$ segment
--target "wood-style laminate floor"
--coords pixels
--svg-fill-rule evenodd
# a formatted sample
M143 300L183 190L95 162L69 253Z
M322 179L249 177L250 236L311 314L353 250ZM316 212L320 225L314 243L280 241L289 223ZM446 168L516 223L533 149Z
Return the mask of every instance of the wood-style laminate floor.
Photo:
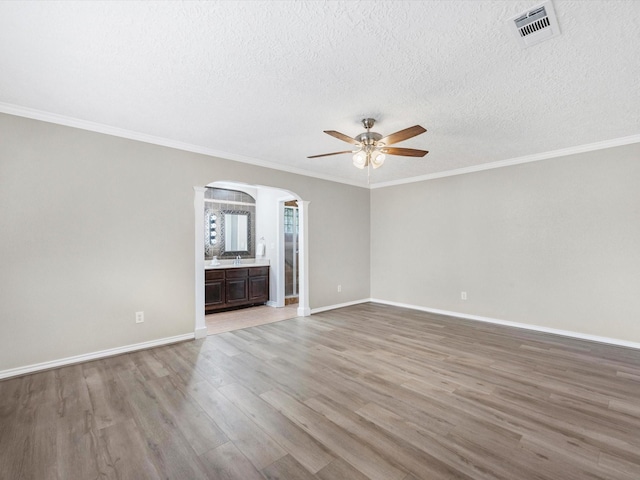
M636 480L640 479L640 351L379 305L364 304L182 343L39 373L0 382L0 479L31 479L252 479L393 480L437 479L574 480L615 479Z

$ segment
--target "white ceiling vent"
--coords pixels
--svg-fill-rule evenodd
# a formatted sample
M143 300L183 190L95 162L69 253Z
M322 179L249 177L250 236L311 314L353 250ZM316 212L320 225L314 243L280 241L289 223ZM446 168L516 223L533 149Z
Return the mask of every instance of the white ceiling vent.
M551 0L549 0L510 19L509 23L522 47L525 48L542 42L561 34Z

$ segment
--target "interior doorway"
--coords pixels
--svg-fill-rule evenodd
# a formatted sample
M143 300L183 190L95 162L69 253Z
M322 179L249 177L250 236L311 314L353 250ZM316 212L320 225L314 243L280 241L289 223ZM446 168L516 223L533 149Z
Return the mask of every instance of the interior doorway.
M243 190L250 189L257 193L255 238L265 242L265 259L270 263L270 299L265 308L274 312L280 309L279 315L284 314L284 309L295 314L290 316L310 316L308 280L308 207L309 203L293 192L278 188L228 181L215 181L206 186ZM202 338L208 334L208 330L204 312L205 268L205 223L203 219L206 187L194 187L195 195L194 201L195 223L195 334L196 338ZM285 272L285 204L293 201L289 215L294 223L289 227L292 231L289 262L290 267L290 298L296 298L298 303L285 306L285 291L286 287ZM251 312L243 310L237 310L246 318ZM260 218L267 220L260 226Z

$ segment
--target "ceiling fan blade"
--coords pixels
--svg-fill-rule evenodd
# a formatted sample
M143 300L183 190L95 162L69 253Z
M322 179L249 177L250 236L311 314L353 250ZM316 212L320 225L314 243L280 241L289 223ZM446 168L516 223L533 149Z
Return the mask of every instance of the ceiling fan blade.
M380 149L383 153L391 155L407 156L414 157L424 157L428 152L428 151L406 148L400 148L394 147L386 148L387 147Z
M323 132L327 134L351 144L356 145L360 145L360 143L353 138L339 132L331 130Z
M316 158L334 155L336 155L348 153L352 153L352 151L350 150L348 151L335 152L331 153L311 156L306 157L310 159L312 158Z
M397 132L384 137L377 142L379 143L383 143L386 145L390 145L413 137L426 132L426 129L419 125L416 125Z

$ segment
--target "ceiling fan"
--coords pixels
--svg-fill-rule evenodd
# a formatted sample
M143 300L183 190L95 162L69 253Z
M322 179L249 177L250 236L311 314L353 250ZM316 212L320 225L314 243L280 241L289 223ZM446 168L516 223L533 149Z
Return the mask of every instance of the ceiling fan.
M386 154L392 155L416 157L424 157L429 151L406 148L388 147L391 145L408 139L426 132L426 129L419 125L413 126L384 137L380 133L370 131L376 120L372 118L363 118L362 123L366 131L353 138L339 132L331 130L323 131L327 134L356 146L357 149L310 156L306 158L317 158L327 156L349 153L353 153L353 163L357 168L362 169L370 165L375 169L380 167L384 162Z

